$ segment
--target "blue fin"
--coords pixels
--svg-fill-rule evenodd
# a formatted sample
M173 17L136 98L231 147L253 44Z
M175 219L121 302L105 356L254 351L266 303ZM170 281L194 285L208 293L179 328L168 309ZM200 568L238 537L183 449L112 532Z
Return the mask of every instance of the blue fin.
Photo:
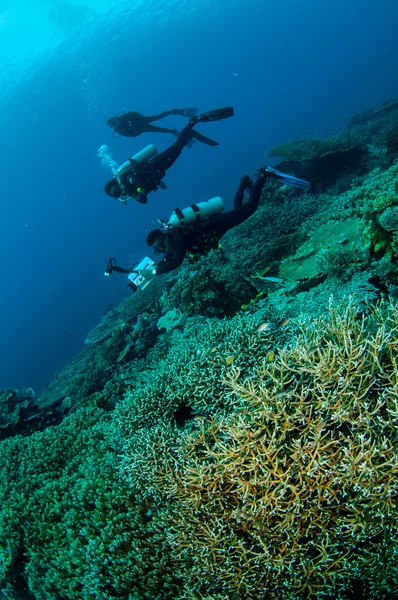
M286 185L290 186L304 189L310 186L310 182L285 173L281 172L270 167L266 167L266 174L271 177L277 179Z

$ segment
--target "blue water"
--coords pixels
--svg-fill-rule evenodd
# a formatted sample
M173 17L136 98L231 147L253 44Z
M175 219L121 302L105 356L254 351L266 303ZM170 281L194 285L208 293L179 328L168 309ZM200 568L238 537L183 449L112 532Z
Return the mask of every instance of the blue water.
M146 254L145 236L159 217L167 217L173 208L221 194L228 208L241 174L252 173L264 163L264 150L287 139L338 131L350 115L398 95L398 71L397 0L330 0L119 0L0 0L0 148L2 181L0 230L1 260L0 329L1 335L0 388L32 386L38 392L55 371L83 347L86 333L97 324L106 305L127 297L124 276L103 277L109 255L126 267ZM105 195L102 188L111 175L101 166L96 151L105 143L119 163L151 141L161 150L174 140L168 135L147 135L134 139L113 137L105 122L113 114L134 109L149 114L175 107L196 106L202 111L225 105L235 106L235 119L201 126L202 133L220 141L220 148L209 148L198 143L186 150L166 176L167 190L152 194L146 207L131 202L127 207ZM183 119L175 116L157 124L182 128Z

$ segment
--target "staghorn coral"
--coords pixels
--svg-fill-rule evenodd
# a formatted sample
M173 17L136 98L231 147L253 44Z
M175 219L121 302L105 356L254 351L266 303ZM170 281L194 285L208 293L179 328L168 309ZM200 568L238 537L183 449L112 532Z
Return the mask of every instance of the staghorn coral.
M148 369L135 379L134 384L125 395L125 399L116 407L115 420L124 437L135 437L136 433L148 428L162 426L169 423L181 402L191 409L193 414L212 414L216 412L231 412L235 405L234 398L225 395L224 377L231 367L226 361L227 357L234 356L233 365L241 368L242 372L249 373L263 354L275 348L279 341L289 339L292 334L290 328L279 328L272 323L264 333L256 330L261 318L257 313L246 317L237 314L233 319L199 321L190 326L188 320L184 333L176 332L171 334L169 351L166 358L156 362L156 367Z
M141 487L136 474L142 467L146 471L145 493L169 504L169 526L165 532L179 567L177 572L184 582L184 599L220 597L234 600L264 597L271 599L346 598L360 583L370 599L389 598L398 596L398 515L396 508L398 497L398 363L398 306L384 301L366 315L359 315L352 303L345 307L330 305L328 316L314 320L304 319L300 322L301 334L295 344L284 347L271 363L264 357L249 374L234 366L224 377L224 396L235 400L236 411L228 417L203 418L195 428L185 432L171 426L156 428L142 435L139 451L134 450L137 438L126 448L125 471L133 489Z

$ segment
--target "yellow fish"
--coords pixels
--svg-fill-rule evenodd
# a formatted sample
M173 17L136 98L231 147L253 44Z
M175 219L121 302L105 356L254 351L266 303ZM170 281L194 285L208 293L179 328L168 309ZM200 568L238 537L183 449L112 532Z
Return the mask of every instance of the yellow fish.
M269 323L263 322L257 327L256 332L260 333L267 330L270 326Z

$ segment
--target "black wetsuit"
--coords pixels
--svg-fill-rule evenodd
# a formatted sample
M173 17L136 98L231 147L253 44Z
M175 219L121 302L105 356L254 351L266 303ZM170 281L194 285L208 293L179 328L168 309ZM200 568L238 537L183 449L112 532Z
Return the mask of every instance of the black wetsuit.
M128 137L136 137L146 132L155 133L170 133L174 135L178 135L178 130L160 127L150 124L154 121L160 120L171 115L177 115L184 116L184 109L171 109L173 110L165 111L157 115L145 116L141 113L132 111L110 119L109 121L116 121L112 128L119 134Z
M209 139L192 129L196 123L193 119L183 128L175 142L165 150L157 154L152 158L142 164L135 166L133 162L131 170L127 169L120 177L120 181L127 195L132 197L142 204L147 204L147 196L150 192L155 191L160 187L164 188L165 186L162 181L168 169L173 165L180 155L183 149L192 138L202 141L202 138ZM216 141L212 145L218 145ZM139 193L138 189L142 190Z
M218 248L220 239L225 235L227 231L243 222L257 210L265 179L265 175L258 177L251 190L249 201L243 204L245 190L248 186L249 178L243 178L235 195L233 210L216 214L203 221L192 225L181 227L174 227L165 233L168 237L168 244L171 248L160 263L156 265L156 274L161 274L169 272L179 267L187 255L196 257Z

